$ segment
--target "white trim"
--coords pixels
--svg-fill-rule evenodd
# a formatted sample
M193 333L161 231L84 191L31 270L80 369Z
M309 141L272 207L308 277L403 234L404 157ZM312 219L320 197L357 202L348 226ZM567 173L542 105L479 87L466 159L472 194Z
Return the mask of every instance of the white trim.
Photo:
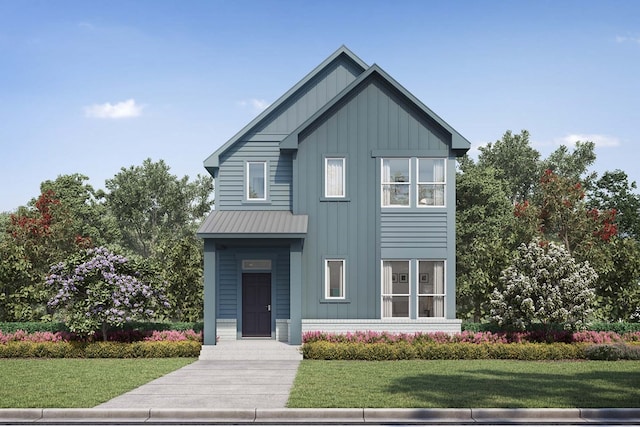
M419 319L442 319L446 318L447 311L447 307L446 303L447 295L446 291L447 287L447 262L443 259L417 259L415 265L417 282L415 303L414 301L416 312L416 317ZM437 278L434 271L429 277L429 279L433 284L433 291L430 293L421 293L420 290L421 279L420 268L420 262L442 262L442 283L436 283ZM430 316L422 316L419 309L420 305L420 297L426 297L441 298L441 307L442 315L436 315L436 313ZM442 287L442 292L436 292L436 287ZM437 311L435 307L433 311Z
M246 161L245 192L245 196L246 200L251 201L267 201L267 193L268 187L267 183L269 178L268 175L267 165L267 161ZM251 197L250 191L251 187L250 180L250 170L252 164L262 164L263 168L263 177L264 175L263 184L263 191L264 197L260 198L256 197Z
M346 297L346 263L345 259L341 258L326 258L324 261L325 290L324 294L324 298L328 300L344 300ZM341 281L340 296L330 296L330 281L329 266L329 262L342 262L341 275Z
M324 198L346 198L346 158L338 156L327 156L324 160ZM330 173L329 166L329 161L336 160L341 161L341 168L340 166L341 176L341 194L330 194L330 182L329 178L332 174Z
M411 158L394 158L384 157L380 159L380 181L381 203L382 208L410 208L412 204L412 163ZM384 166L385 160L405 160L408 164L408 183L391 181L390 171L386 171ZM389 195L385 196L384 188L389 185L402 186L408 187L408 204L404 205L396 205L392 204ZM389 199L389 204L385 203L385 199ZM388 175L386 179L384 175Z
M438 157L418 157L416 160L416 192L415 190L416 198L415 203L418 208L441 208L446 207L446 198L447 164L446 158ZM420 181L420 160L441 160L443 164L442 177L443 181L436 181L435 179L431 181ZM442 186L442 204L435 204L436 199L432 204L420 204L420 185L427 185Z
M380 313L381 319L411 319L412 295L411 291L412 285L411 260L407 259L381 259L381 309ZM385 262L403 262L407 264L407 279L408 293L405 294L393 293L393 275L398 276L405 273L394 273L392 269L385 269ZM404 297L408 298L407 309L407 316L398 317L398 316L393 317L393 297ZM385 316L385 312L391 310L391 316ZM401 277L398 277L397 281L401 281Z

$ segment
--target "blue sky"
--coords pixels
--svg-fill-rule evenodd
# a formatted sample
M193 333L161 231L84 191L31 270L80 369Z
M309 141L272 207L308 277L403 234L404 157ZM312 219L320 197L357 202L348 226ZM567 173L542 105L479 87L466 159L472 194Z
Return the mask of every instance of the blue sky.
M206 174L201 164L206 157L344 43L368 64L376 63L473 143L473 149L500 138L506 130L529 129L534 146L546 156L560 144L588 139L596 142L596 171L622 169L634 180L640 182L638 160L640 137L640 3L636 1L374 1L160 1L66 1L0 0L0 211L11 211L38 195L41 181L76 172L89 176L91 185L99 189L123 167L141 164L145 158L165 159L176 176Z

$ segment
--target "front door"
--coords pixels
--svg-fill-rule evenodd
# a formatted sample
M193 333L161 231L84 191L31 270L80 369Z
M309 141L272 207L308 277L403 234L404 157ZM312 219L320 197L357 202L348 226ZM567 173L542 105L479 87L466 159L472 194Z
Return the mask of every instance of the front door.
M271 337L271 273L242 273L242 337Z

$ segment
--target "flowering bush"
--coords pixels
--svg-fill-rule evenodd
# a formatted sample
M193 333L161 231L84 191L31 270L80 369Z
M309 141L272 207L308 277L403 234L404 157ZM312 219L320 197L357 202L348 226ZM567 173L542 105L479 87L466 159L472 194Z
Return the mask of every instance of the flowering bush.
M143 281L137 271L131 269L127 258L114 254L104 247L88 249L64 262L53 265L46 280L47 285L57 288L57 293L48 303L49 307L61 309L66 316L66 323L71 331L87 335L91 335L98 330L102 330L103 340L107 341L107 326L120 326L127 322L152 318L159 308L168 306L167 299L159 288Z
M599 332L589 331L572 333L563 331L543 335L539 332L474 332L468 331L452 334L441 332L404 334L406 333L395 334L366 331L350 332L343 334L336 334L316 331L303 333L303 343L325 342L334 343L351 343L374 344L380 343L391 344L397 343L420 344L449 344L454 343L477 344L545 343L584 343L597 344L621 342L640 342L640 332L634 332L621 335L614 332Z
M9 333L5 334L0 330L0 344L6 344L10 342L32 342L36 343L49 342L65 342L69 341L68 334L58 332L54 333L48 332L37 332L29 334L21 330L19 330L13 333Z
M534 324L542 324L548 332L553 324L561 325L568 330L585 329L587 318L591 315L595 297L594 284L597 279L597 275L587 262L577 263L564 247L553 243L535 240L527 245L521 245L512 266L503 271L500 280L502 286L493 292L491 300L491 310L492 318L499 326L521 330L529 328Z
M182 331L153 331L151 336L144 338L145 341L167 341L171 342L186 341L202 341L202 333L197 333L192 330Z

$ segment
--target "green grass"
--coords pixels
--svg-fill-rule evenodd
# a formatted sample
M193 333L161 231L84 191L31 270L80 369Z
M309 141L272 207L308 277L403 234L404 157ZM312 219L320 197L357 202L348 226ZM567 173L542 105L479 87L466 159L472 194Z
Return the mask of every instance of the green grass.
M0 359L0 408L9 408L92 407L193 362L196 359L182 358L168 358L166 359Z
M393 407L422 408L541 407L638 407L640 400L640 361L621 361L611 362L589 361L532 362L503 360L453 360L376 362L356 361L328 361L304 360L301 364L288 403L289 407Z

